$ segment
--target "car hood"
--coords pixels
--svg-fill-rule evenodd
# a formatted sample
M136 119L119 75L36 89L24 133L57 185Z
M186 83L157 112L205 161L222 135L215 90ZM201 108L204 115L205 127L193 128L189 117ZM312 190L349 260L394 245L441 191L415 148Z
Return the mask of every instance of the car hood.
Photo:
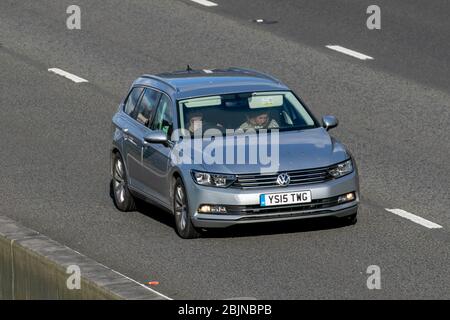
M196 164L189 164L190 168L196 170L217 173L235 174L269 172L276 172L307 169L329 166L344 161L350 157L345 147L335 139L331 137L325 129L321 128L315 128L299 131L287 131L279 133L278 153L278 157L275 155L277 150L276 143L269 138L267 143L260 140L256 144L258 149L265 148L269 149L267 160L269 160L268 164L249 163L248 155L253 146L255 149L255 143L249 143L249 140L243 143L239 143L235 136L224 137L223 140L226 146L230 145L234 142L233 150L235 157L235 163L225 163L227 150L223 157L216 157L216 159L224 158L224 163L210 163ZM203 158L208 145L212 147L211 139L204 139L196 143L192 139L191 154L194 160L194 152L203 152ZM245 164L236 163L238 151L242 153L245 149L246 160ZM271 150L274 152L271 156Z

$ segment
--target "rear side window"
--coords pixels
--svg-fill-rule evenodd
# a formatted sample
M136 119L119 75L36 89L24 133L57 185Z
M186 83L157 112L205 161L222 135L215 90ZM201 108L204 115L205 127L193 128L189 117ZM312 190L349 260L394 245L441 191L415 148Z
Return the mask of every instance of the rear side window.
M139 100L141 94L143 90L143 88L133 88L127 99L126 104L125 102L124 112L128 114L130 116L135 109L135 108Z
M161 95L162 94L158 92L149 88L146 88L143 95L141 100L137 108L136 107L130 116L135 119L140 123L146 126L148 125L153 111L156 107L159 101Z

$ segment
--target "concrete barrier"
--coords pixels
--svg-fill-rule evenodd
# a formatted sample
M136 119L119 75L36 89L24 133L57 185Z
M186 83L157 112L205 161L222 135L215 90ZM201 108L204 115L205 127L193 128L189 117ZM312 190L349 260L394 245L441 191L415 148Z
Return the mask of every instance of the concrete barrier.
M166 297L149 288L139 284L120 274L34 231L20 225L8 218L0 216L0 299L132 299L168 299ZM80 271L80 289L69 289L67 282L72 273L67 273L68 267L73 265L78 266Z

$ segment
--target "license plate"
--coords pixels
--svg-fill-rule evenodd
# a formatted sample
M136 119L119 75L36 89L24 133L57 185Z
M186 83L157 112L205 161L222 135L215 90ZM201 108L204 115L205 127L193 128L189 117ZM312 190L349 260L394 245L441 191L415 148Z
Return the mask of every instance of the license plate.
M260 194L260 206L267 206L284 205L302 203L307 203L311 202L311 191L307 191L289 192L282 193Z

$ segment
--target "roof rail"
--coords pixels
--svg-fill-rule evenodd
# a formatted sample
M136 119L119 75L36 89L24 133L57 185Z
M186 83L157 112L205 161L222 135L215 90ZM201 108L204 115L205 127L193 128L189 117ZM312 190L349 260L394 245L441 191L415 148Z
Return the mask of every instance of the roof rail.
M180 91L175 86L166 81L162 78L154 75L145 74L140 77L142 78L153 79L162 82L173 89L173 90L178 91Z
M268 74L252 69L236 67L230 67L229 70L236 71L240 71L247 72L259 75L274 81L280 84L282 84L282 82L278 79Z

